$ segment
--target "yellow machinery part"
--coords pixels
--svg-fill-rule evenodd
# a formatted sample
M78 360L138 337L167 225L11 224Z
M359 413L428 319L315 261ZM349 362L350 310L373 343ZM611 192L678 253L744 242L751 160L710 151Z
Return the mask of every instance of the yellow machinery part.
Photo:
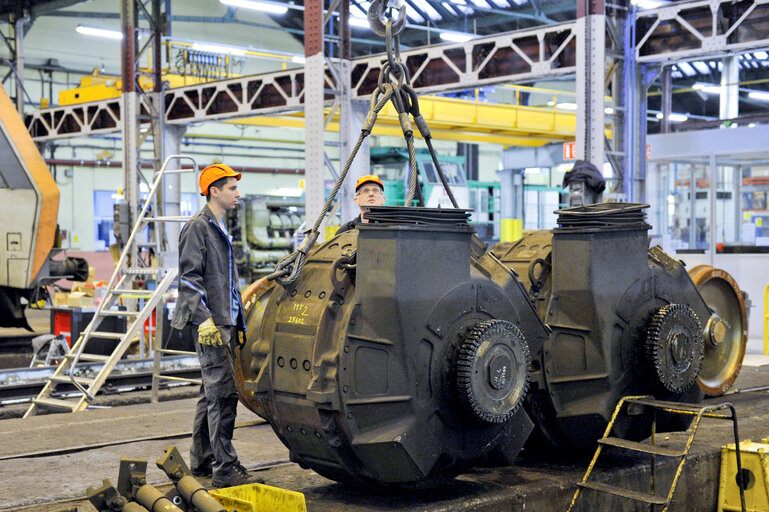
M769 451L769 444L755 443L748 440L740 442L740 448L741 462L746 483L744 491L746 510L750 512L769 512L769 461L766 456ZM740 492L737 482L737 469L735 444L732 443L722 447L720 480L718 504L718 512L731 511L741 511Z
M523 219L501 219L501 227L500 242L505 243L517 241L523 237Z
M97 69L92 74L84 77L80 81L79 87L59 92L58 104L62 106L97 101L119 97L122 93L122 81L120 77L99 75ZM167 82L169 88L176 88L210 81L210 79L172 74L163 74L163 82ZM141 87L145 90L153 90L153 80L143 75L140 79ZM231 78L236 77L232 74Z
M219 503L229 511L242 512L270 512L274 511L289 512L306 512L305 496L301 493L261 484L248 484L239 486L215 490L209 492Z
M34 236L34 251L32 255L32 266L28 277L31 281L39 272L53 247L56 231L59 202L59 190L44 160L30 134L11 100L4 89L0 86L0 121L3 125L10 139L10 143L15 147L22 165L26 170L37 189L40 204L39 217L37 224L37 232Z

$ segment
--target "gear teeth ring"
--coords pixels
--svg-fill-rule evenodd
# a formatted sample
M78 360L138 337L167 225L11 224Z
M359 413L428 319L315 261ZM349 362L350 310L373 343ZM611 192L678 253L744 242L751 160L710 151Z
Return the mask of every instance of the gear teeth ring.
M528 345L523 334L515 324L501 320L491 320L478 323L472 328L459 348L456 369L456 383L460 400L476 419L490 423L502 423L510 419L521 405L527 393L529 384L529 368L531 361ZM492 375L495 371L504 377L495 380Z
M704 354L704 339L702 326L693 310L685 304L670 304L659 309L653 316L647 330L646 345L647 359L654 372L657 382L670 392L681 393L687 390L694 384L703 364Z

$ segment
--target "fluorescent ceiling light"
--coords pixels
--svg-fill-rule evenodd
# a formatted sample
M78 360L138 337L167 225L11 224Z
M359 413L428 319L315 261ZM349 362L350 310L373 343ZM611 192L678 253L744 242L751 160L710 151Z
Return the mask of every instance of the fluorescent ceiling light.
M455 32L441 32L440 37L442 40L459 43L466 42L474 38L475 36L471 34Z
M769 56L769 54L765 51L759 51L757 52L753 52L753 56L758 59L761 60L766 60Z
M701 83L695 83L692 88L695 90L703 91L704 92L714 94L720 94L722 90L721 86L709 84Z
M675 113L671 113L669 117L669 120L673 122L683 122L688 120L688 116L684 114ZM656 115L657 119L663 119L664 117L662 113L657 113Z
M296 55L291 57L291 61L295 63L301 64L305 64L306 62L306 58L302 56Z
M635 5L641 9L652 9L666 5L670 3L666 0L631 0L631 4Z
M121 31L105 29L81 25L78 25L75 30L81 34L105 38L118 40L122 40L123 35Z
M614 114L614 109L611 107L605 107L605 111L604 109L605 114L610 115Z
M229 46L206 43L192 43L192 49L197 51L214 53L223 54L227 54L237 56L246 56L246 50L241 49Z
M706 74L710 72L710 68L709 67L705 62L701 61L693 61L692 64L695 69L700 73L702 74Z
M352 26L363 28L370 28L370 26L367 19L353 16L352 15L349 19L349 24Z
M266 12L272 14L285 14L288 10L287 6L272 2L245 0L219 0L222 4L234 7L239 7Z
M769 92L751 91L753 92L749 92L748 96L749 98L764 101L769 101Z
M560 102L554 105L557 109L576 111L578 107L576 103L572 102ZM547 103L548 106L553 106L554 104L552 100Z

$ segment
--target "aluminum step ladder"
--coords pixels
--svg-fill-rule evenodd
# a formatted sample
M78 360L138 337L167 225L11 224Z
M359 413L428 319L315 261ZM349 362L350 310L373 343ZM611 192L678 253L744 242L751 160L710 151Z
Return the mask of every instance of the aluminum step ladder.
M159 248L161 244L161 230L158 223L169 222L185 222L191 217L183 216L165 216L157 214L157 193L163 182L164 177L171 174L194 173L197 182L198 166L192 157L184 155L171 155L166 159L156 177L108 284L104 296L91 321L51 376L24 414L25 418L34 415L42 409L58 412L79 412L85 410L103 385L114 368L134 341L143 331L145 323L151 316L153 310L158 308L157 320L162 314L162 299L175 284L178 271L176 267L165 268L148 266L139 256L138 248L152 245ZM86 350L89 342L95 339L106 339L118 341L110 356L90 353ZM126 317L127 327L125 334L99 330L103 320L109 317ZM77 366L80 361L99 362L104 364L94 377L86 378L78 375ZM55 392L58 383L70 383L78 389L69 397L56 397ZM169 162L176 159L192 161L192 168L167 170ZM153 281L157 284L154 289L132 289L133 281L136 277L143 278L144 282ZM155 241L151 244L139 241L138 237L148 226ZM115 309L121 301L143 302L141 306L122 310Z
M598 440L598 446L582 480L578 484L567 512L571 512L583 490L588 489L593 491L616 496L645 504L652 510L667 511L670 505L694 438L702 418L712 418L732 421L736 448L737 474L742 476L742 468L739 449L738 423L734 406L730 403L709 405L659 401L650 396L629 396L621 399L616 408L602 438ZM629 451L649 454L651 458L650 479L650 492L627 489L596 481L588 481L602 450L605 445ZM658 412L695 417L688 429L688 435L684 448L659 447L656 442L656 428ZM650 412L654 415L649 442L638 442L611 436L613 426L625 406L627 415L638 415ZM676 470L669 490L663 494L658 494L655 489L655 457L662 457L678 459ZM745 512L744 486L739 484L740 490L742 511Z

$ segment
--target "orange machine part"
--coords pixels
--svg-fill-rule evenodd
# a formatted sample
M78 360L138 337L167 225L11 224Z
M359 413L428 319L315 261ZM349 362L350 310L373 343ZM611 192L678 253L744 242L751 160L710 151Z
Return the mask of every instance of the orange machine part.
M32 180L36 183L40 193L41 206L37 232L34 242L33 265L29 277L30 281L36 277L53 247L57 222L59 202L59 189L44 160L12 102L4 89L0 86L0 120L6 128L12 143L16 146L18 153L23 161L23 165L28 171Z

